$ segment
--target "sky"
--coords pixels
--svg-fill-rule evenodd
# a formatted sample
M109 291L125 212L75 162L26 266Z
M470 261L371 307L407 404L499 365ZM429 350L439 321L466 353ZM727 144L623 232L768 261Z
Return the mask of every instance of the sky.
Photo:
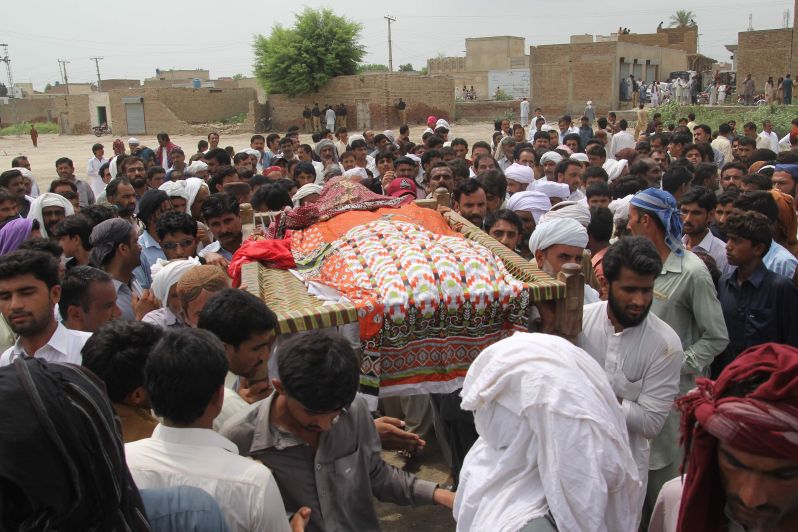
M15 82L33 82L35 90L42 90L46 83L60 80L58 59L68 60L67 70L70 83L96 81L95 63L90 57L104 57L99 63L102 77L142 79L156 75L154 70L208 68L212 79L239 73L252 76L252 43L254 34L268 35L276 22L289 27L303 7L326 8L363 24L361 39L368 52L363 62L388 64L387 14L397 18L392 27L394 69L408 62L419 70L429 57L465 55L465 38L501 35L524 36L527 46L567 43L571 34L610 34L623 25L635 33L653 33L661 20L667 28L671 15L678 9L693 10L699 29L699 51L719 61L729 61L730 55L723 45L737 43L737 32L747 30L751 13L754 30L781 28L784 10L790 10L790 26L792 22L794 0L705 0L701 3L684 1L652 3L647 0L489 0L405 0L398 2L347 0L296 3L280 2L185 0L166 1L140 0L134 4L92 0L69 2L31 0L14 3L14 8L4 11L0 42L7 44ZM5 69L0 64L0 81L7 82Z

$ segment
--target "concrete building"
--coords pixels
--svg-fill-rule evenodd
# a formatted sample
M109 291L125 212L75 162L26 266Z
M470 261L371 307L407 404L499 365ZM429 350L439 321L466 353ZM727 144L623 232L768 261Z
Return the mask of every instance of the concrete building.
M614 34L596 39L589 35L573 36L569 44L530 46L531 104L543 107L547 113L582 115L586 101L591 100L599 112L630 107L631 102L623 98L622 81L631 75L647 83L667 80L672 72L690 70L702 71L715 61L697 53L698 28L658 28L654 34Z
M774 81L789 72L794 80L798 73L798 33L794 30L798 22L798 0L795 0L793 12L793 28L771 29L739 32L737 45L727 45L727 49L734 54L733 61L736 66L738 87L748 74L752 74L752 78L755 82L755 88L758 93L764 91L764 85L768 77L773 77Z
M492 36L494 37L471 38L466 39L466 57L446 57L427 59L427 67L430 75L449 74L453 77L457 97L461 99L463 86L469 88L473 86L478 99L492 99L498 86L511 96L518 98L528 95L529 80L528 76L529 58L525 53L525 38L516 36Z

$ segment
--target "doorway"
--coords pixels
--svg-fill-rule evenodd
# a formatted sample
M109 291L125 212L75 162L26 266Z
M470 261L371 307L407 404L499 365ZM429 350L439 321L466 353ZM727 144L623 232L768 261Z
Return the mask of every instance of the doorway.
M102 126L108 124L107 112L107 108L104 106L98 106L97 111L98 125Z

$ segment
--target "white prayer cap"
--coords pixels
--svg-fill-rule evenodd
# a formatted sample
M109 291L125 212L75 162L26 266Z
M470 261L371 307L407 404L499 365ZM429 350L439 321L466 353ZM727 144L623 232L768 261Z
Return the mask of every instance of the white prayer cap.
M140 145L140 141L136 138L134 137L130 137L128 140L128 144L131 145Z
M530 184L535 181L534 174L532 168L516 163L514 163L505 169L505 178L521 183Z
M613 213L613 221L616 226L620 223L628 221L629 217L629 207L634 194L629 194L623 198L614 200L607 206Z
M578 201L563 201L552 207L546 214L541 217L541 222L544 223L551 220L558 219L568 218L576 221L585 227L589 226L591 219L590 211L586 202Z
M167 181L162 184L158 189L164 192L170 197L179 197L183 198L188 202L190 198L188 192L186 188L186 182L183 180L177 180L173 181Z
M532 184L532 190L544 193L550 198L555 198L564 199L570 197L570 190L568 185L564 183L557 183L557 182L540 179L536 181Z
M554 127L548 124L545 124L541 126L541 131L546 131L546 132L554 130Z
M323 191L323 186L318 184L312 183L308 183L299 188L295 194L292 199L294 207L299 207L301 200L313 194L319 194Z
M208 165L201 161L193 161L186 169L186 173L190 176L196 177L196 174L201 171L208 171Z
M249 154L247 155L253 156L257 158L260 158L261 155L259 151L251 148L249 149L244 150L244 153Z
M584 163L589 163L589 159L586 153L573 153L568 159L573 160Z
M558 153L554 151L550 151L543 154L540 159L540 165L544 165L547 162L553 162L559 164L564 158Z
M607 159L603 166L604 169L607 173L609 178L607 183L610 183L617 178L620 177L623 171L628 165L628 161L625 159L615 160L611 159Z
M542 215L551 209L551 203L547 195L538 191L521 191L513 194L507 202L506 208L513 211L525 211L531 213L536 223L538 223Z
M162 259L158 259L155 265L151 267L152 280L151 285L151 289L155 298L161 303L162 307L166 308L169 292L172 286L176 284L187 271L201 264L198 258L194 257L187 259L178 259L170 261Z
M585 103L589 106L593 105L592 104L592 101L588 101Z
M42 212L44 208L51 207L59 207L63 208L65 212L65 216L69 216L75 213L72 203L64 197L59 194L51 193L47 192L35 198L30 207L27 217L27 219L33 219L37 220L43 237L48 238L52 236L48 234L43 218Z
M532 234L529 243L529 249L533 254L538 250L545 250L554 245L566 245L585 248L588 242L588 236L586 228L575 220L567 218L544 221L537 226Z
M351 181L357 182L359 183L369 178L365 169L360 167L356 167L351 169L344 172L343 177Z
M210 192L210 191L207 185L201 178L195 177L190 177L185 180L185 187L188 195L188 199L187 208L190 210L195 201L198 194L201 189L204 188Z

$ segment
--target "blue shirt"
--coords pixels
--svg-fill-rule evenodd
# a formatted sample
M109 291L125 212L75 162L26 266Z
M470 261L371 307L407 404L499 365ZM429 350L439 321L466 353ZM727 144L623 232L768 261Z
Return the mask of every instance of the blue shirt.
M225 532L229 531L228 525L216 501L206 492L199 488L188 486L178 486L173 488L155 489L141 489L139 492L147 515L147 519L153 532L176 532L181 531L204 532Z
M763 258L763 262L767 269L771 271L786 277L792 280L798 263L798 259L794 256L785 248L776 242L773 241L768 251Z
M143 289L149 289L152 282L151 271L151 267L156 264L158 258L166 260L166 257L158 242L145 230L137 240L142 249L140 257L141 265L132 272Z
M738 284L738 270L723 276L719 282L718 293L729 337L729 344L723 356L724 367L747 348L767 342L775 342L798 347L798 325L792 310L798 306L798 289L791 280L769 270L763 263L748 279ZM713 373L723 368L713 367Z

